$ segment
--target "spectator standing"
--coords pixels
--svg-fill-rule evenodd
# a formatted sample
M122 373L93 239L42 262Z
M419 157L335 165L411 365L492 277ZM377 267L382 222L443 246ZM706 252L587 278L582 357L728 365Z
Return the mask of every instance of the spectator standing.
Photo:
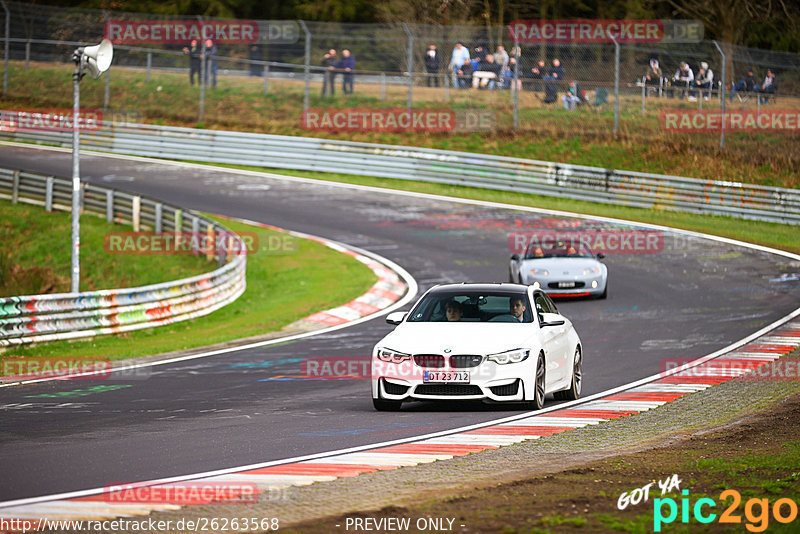
M439 86L439 80L438 75L440 64L439 55L435 44L430 44L427 51L426 50L424 61L427 74L427 86L431 87L433 82L438 89Z
M496 51L494 55L495 62L501 66L501 70L503 70L508 66L510 58L503 45L498 45Z
M336 73L334 69L338 60L337 55L337 51L334 49L330 49L323 57L322 62L322 66L327 68L326 69L323 74L323 83L322 96L333 96L335 93L335 79Z
M343 71L343 83L342 88L345 95L353 93L354 78L355 58L348 49L342 49L342 58L336 63L335 68Z
M193 39L188 46L183 48L183 53L190 56L190 81L191 85L194 85L194 76L197 74L199 84L200 80L201 61L202 51L201 45L197 39Z
M752 67L747 70L747 75L743 77L740 81L732 84L731 89L730 97L730 101L732 101L736 92L753 92L756 85L756 80L754 74L754 70Z
M775 80L775 76L771 69L768 69L763 83L759 86L755 86L755 92L759 93L759 102L766 104L768 103L770 94L775 94L777 90L777 86Z
M260 45L252 44L249 49L249 57L250 61L262 61L263 57L262 52ZM263 65L256 63L250 63L250 76L263 76Z
M687 62L681 62L680 66L673 77L672 81L674 86L683 87L687 89L691 86L694 79L694 74ZM681 91L679 98L683 98L686 91Z
M573 111L575 107L586 103L583 90L578 84L577 81L574 80L569 82L568 91L565 95L562 95L562 102L566 110Z
M564 69L559 59L556 58L552 60L552 65L546 76L543 77L545 85L545 96L544 103L550 103L557 101L557 84L563 79L565 74Z
M205 83L208 87L209 78L209 74L211 74L213 87L216 88L217 82L217 45L210 39L206 39L205 44L206 67L205 74Z
M713 86L713 81L714 75L707 62L701 62L697 75L693 83L695 87L699 87L701 89L709 89L709 92L701 91L701 96L706 100L708 100L710 96L710 90ZM693 93L689 96L688 100L692 101L696 101L696 98Z
M501 67L495 60L494 56L491 54L487 54L484 59L484 60L479 63L478 68L473 74L473 88L485 88L492 90L496 87L497 81L500 77L501 73Z
M451 55L451 61L449 66L453 73L453 87L460 87L460 75L458 71L462 70L465 61L469 62L470 58L469 51L461 42L457 42Z

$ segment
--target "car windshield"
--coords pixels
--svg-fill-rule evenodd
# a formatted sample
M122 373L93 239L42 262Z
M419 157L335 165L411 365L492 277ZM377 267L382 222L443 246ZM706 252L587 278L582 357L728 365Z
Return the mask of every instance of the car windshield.
M534 320L526 293L463 292L432 292L426 295L415 307L411 312L408 322L486 322L529 323Z
M590 258L594 257L589 247L581 243L557 242L543 245L535 243L530 245L527 249L523 259L557 258Z

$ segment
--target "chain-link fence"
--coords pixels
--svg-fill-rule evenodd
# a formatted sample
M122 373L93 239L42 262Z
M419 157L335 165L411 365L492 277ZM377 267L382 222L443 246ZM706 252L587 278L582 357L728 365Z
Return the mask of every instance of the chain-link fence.
M23 102L34 94L41 103L57 105L63 101L48 92L44 72L70 62L76 46L95 43L110 31L116 31L113 68L104 75L104 84L87 84L85 101L106 109L134 109L149 121L226 124L235 122L247 128L274 133L306 129L337 130L337 121L306 123L308 110L421 109L453 111L457 130L524 131L536 136L625 138L639 142L676 132L705 132L722 143L727 132L708 119L698 126L697 118L728 113L760 114L800 107L800 55L760 50L707 41L688 44L545 43L541 44L513 43L507 27L439 26L412 24L348 24L296 21L245 21L138 14L1 2L6 14L4 94L12 102ZM206 27L217 41L207 46L203 37L193 46L188 33L154 36L154 26ZM683 113L670 128L669 112ZM241 35L242 28L255 28L255 34ZM244 101L247 112L234 112ZM145 35L135 30L142 25L149 31ZM775 76L765 88L769 70Z

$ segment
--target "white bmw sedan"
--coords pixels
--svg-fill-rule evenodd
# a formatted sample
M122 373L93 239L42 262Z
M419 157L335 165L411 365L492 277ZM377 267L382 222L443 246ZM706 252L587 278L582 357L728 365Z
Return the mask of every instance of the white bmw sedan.
M397 410L405 400L481 400L524 404L533 409L541 409L546 395L553 393L556 399L573 400L580 396L582 379L582 349L580 340L571 322L558 312L552 300L540 289L516 284L453 284L436 286L425 293L409 312L395 312L387 315L386 322L397 326L374 347L371 366L372 396L376 410Z

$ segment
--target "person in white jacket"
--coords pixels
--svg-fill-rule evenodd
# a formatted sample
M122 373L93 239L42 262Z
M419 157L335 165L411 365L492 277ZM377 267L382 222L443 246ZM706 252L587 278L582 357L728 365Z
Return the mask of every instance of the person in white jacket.
M453 87L457 87L458 75L458 71L463 66L465 62L470 60L470 56L469 51L461 42L457 42L451 55L450 68L453 74Z
M672 85L675 86L690 89L694 80L694 73L686 62L682 62L672 79ZM683 98L685 91L681 91L678 98Z

